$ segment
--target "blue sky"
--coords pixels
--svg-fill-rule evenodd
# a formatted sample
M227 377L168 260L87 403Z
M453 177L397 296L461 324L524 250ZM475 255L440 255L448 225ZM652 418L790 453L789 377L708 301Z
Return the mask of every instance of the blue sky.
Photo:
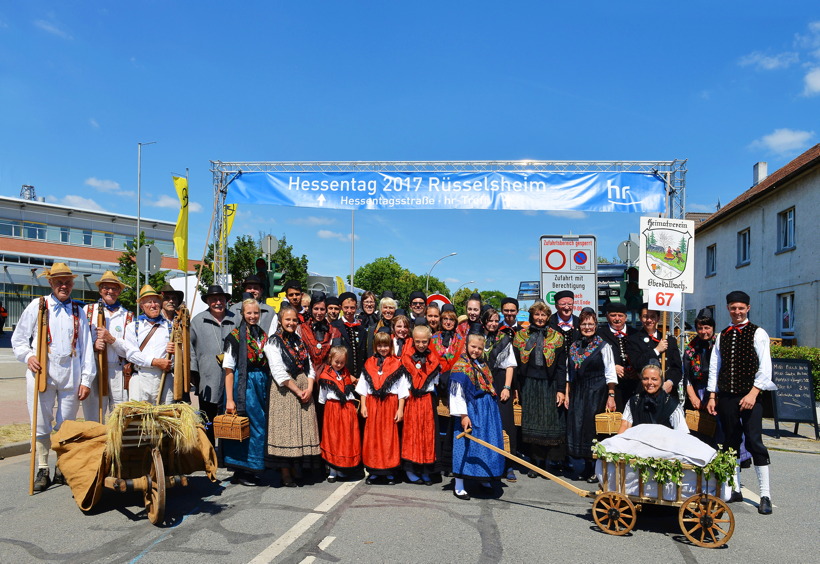
M663 2L410 2L187 2L141 1L118 3L31 0L0 5L0 195L18 196L21 184L31 184L50 201L136 215L137 142L158 142L142 150L142 216L174 221L178 207L170 175L190 169L191 200L190 257L200 258L212 209L211 161L414 160L688 160L687 210L710 211L750 187L754 162L767 161L772 172L820 140L820 14L816 1L791 1L778 5L760 1L690 2L675 7ZM598 235L600 256L614 257L617 243L639 228L635 214L435 211L356 213L356 266L391 253L412 271L424 274L438 257L457 251L433 270L453 288L473 279L479 288L515 292L519 281L538 279L538 236L571 232ZM311 270L334 276L349 273L350 212L265 206L241 210L233 234L285 233L297 252L309 255Z

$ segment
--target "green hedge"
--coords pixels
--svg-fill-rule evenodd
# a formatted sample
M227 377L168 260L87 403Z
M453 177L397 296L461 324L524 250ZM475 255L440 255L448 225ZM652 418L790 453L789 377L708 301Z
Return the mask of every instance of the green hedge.
M814 395L816 401L820 401L820 348L802 347L787 347L776 345L771 345L771 354L772 358L784 358L808 360L811 364L811 368L813 377Z

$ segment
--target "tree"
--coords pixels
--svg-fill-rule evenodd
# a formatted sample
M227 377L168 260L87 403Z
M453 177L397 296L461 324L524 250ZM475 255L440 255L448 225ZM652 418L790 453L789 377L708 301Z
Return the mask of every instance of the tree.
M132 310L136 309L137 297L140 288L136 288L137 282L137 276L136 255L137 249L143 245L149 244L153 244L154 240L146 240L144 232L140 232L140 244L136 245L136 239L126 242L126 250L122 253L118 259L119 266L117 274L120 278L128 287L124 289L120 296L120 301L127 309ZM150 276L149 275L147 282L144 275L140 275L140 285L150 284L155 290L159 291L165 282L167 271L160 271Z
M358 268L354 275L354 283L356 287L371 291L378 296L386 290L391 290L402 308L406 308L409 303L409 296L411 292L418 290L424 291L428 281L426 275L416 275L400 265L392 254L386 257L381 257ZM429 293L443 293L449 295L449 290L444 282L432 276L429 279Z
M464 315L466 312L466 303L472 294L478 292L478 288L462 287L452 296L452 302L456 310L458 316Z
M654 232L650 231L647 238L647 243L650 245L656 245L657 241Z
M232 246L228 246L228 272L233 280L232 298L235 302L241 300L242 294L242 281L249 276L256 273L256 259L262 255L261 240L266 234L261 234L258 242L250 235L244 235L237 238ZM272 256L272 261L276 263L276 271L285 273L285 280L297 280L305 288L307 283L307 276L308 260L306 256L297 257L293 255L293 246L287 244L286 236L282 235L278 250ZM214 247L211 243L205 261L207 268L203 268L200 280L200 290L213 283L214 277L213 267Z
M681 237L681 240L679 246L681 253L686 253L687 251L687 239L685 235Z
M486 304L490 304L492 307L500 312L501 306L501 301L506 297L505 293L495 290L487 290L479 292L482 298L482 303Z

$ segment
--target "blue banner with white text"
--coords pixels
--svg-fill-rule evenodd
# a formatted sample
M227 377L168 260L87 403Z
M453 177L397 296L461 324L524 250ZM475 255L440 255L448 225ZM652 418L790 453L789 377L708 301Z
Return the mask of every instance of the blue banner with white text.
M630 212L652 213L664 211L665 183L659 175L647 173L592 172L588 173L534 172L406 172L300 172L240 172L229 185L226 200L228 204L263 204L357 210L462 209Z

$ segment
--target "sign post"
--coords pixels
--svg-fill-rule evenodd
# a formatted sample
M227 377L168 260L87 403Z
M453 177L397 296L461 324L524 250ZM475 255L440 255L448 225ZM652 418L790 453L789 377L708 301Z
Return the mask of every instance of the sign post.
M545 235L540 238L541 274L540 286L541 296L547 304L554 307L555 303L554 294L560 291L569 290L574 293L574 307L573 312L576 316L585 307L591 307L597 311L597 246L596 237L592 235Z

